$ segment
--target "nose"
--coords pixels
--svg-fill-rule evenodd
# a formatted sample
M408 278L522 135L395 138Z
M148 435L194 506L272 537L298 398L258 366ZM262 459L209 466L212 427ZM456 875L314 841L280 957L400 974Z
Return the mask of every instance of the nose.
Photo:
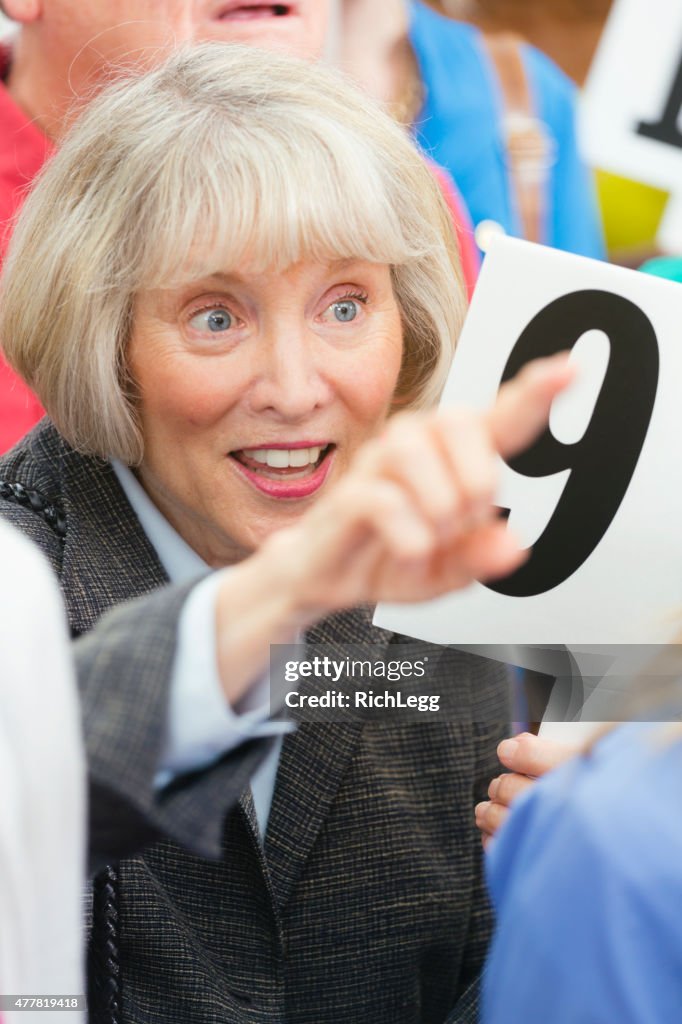
M329 366L325 367L323 343L319 337L300 326L293 329L277 329L260 347L257 370L251 382L250 404L254 412L290 422L303 421L332 401L334 392L329 373Z

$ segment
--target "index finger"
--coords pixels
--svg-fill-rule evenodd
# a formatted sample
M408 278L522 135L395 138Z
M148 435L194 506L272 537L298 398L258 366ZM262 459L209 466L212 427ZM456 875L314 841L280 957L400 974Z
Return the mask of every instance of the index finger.
M552 357L535 360L528 364L510 381L502 386L495 405L489 414L489 424L494 445L502 457L510 456L526 449L547 425L551 405L555 397L572 382L575 372L567 353L560 353Z

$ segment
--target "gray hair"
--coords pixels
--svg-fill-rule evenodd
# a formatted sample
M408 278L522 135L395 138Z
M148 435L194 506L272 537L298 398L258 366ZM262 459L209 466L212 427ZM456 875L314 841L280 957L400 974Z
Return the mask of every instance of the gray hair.
M6 358L35 391L66 440L82 452L140 463L144 444L136 414L136 390L126 368L126 349L132 326L135 296L144 289L169 286L213 272L237 270L248 254L249 265L282 270L301 260L363 259L389 265L404 330L404 357L394 405L425 408L438 400L466 308L451 218L428 166L403 129L335 71L245 47L211 43L179 51L154 71L115 83L93 101L40 176L17 222L0 290L0 333Z

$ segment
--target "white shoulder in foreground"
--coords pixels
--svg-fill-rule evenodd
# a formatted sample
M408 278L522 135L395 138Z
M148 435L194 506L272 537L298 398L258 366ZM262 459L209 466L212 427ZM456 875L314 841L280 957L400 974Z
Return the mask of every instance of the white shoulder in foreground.
M0 523L0 562L3 584L0 590L0 806L4 809L0 818L0 992L4 997L0 1015L7 1023L31 1024L33 1013L7 1006L7 997L75 996L83 993L81 934L81 896L84 879L85 823L85 772L78 703L64 610L56 580L41 553L27 539L6 524ZM71 1021L83 1019L77 1012L59 1017ZM42 1021L44 1014L35 1009L35 1021Z

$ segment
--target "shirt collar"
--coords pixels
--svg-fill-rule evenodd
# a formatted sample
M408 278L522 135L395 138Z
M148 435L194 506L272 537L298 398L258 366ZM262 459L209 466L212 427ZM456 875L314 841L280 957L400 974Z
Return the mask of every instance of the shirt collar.
M189 546L153 503L130 468L118 460L111 460L112 467L121 486L147 537L155 549L159 559L172 583L184 583L203 575L210 570L210 566Z

